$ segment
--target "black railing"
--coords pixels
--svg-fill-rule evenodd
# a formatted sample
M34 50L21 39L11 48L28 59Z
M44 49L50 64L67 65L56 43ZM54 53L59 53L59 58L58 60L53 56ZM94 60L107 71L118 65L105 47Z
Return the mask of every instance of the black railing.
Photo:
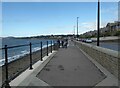
M47 57L48 55L48 40L47 42Z
M6 76L5 85L6 83L5 87L8 88L9 86L8 73L8 61L7 57L8 59L7 50L7 45L5 45L4 49L5 47L5 67L6 71L5 74L6 72Z
M30 69L34 69L32 67L32 44L30 42Z
M29 67L31 71L33 69L34 69L32 66L35 62L39 60L39 59L34 61L33 55L34 57L36 55L34 51L34 53L32 53L32 45L39 44L40 44L40 50L36 51L37 52L40 51L40 60L43 61L43 55L44 57L46 53L47 57L49 52L50 53L51 51L51 54L53 50L57 50L58 49L58 45L60 45L54 42L56 41L51 42L53 41L50 42L50 46L48 46L48 40L46 43L47 47L46 45L46 48L43 48L43 42L41 41L40 43L36 43L32 44L31 42L28 44L22 45L12 46L8 47L6 44L3 48L0 48L0 50L4 50L5 60L5 62L3 66L2 64L2 68L4 72L3 71L3 75L4 73L6 74L2 76L6 76L2 78L5 78L3 79L3 83L1 88L5 88L3 87L8 88L10 88L9 82L16 77L22 72ZM12 78L8 78L11 76L9 76L9 72L8 71L10 67L8 65L12 64L14 65L15 62L15 61L10 61L12 62L8 62L8 49L20 47L24 47L22 46L29 46L29 55L27 55L26 58L29 58L29 62L28 63L30 64L28 66L26 65L27 67L24 66L20 67L18 67L18 68L23 70L20 71L19 72L17 68L17 73L18 72L16 75L14 71L13 72L15 75L12 76ZM24 64L25 66L26 62L25 64L23 63L22 64L22 60L24 58L20 59L22 58L19 59L23 66ZM18 60L16 60L16 62L16 63L18 63L20 62L17 62ZM27 61L28 61L28 59L26 59ZM25 57L24 55L23 58L24 57ZM21 68L23 67L23 69ZM23 61L24 62L24 59ZM13 62L14 62L14 63L12 63Z
M42 41L41 44L41 61L43 61L42 56Z
M51 42L51 54L52 52L52 40Z

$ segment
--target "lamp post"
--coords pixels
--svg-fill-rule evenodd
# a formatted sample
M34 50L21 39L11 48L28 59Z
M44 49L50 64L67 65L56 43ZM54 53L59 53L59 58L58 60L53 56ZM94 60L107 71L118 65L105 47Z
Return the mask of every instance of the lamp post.
M97 28L97 46L99 46L99 38L100 32L99 34L100 24L100 0L98 0L98 15Z
M77 40L78 38L78 21L79 17L77 17Z
M73 28L73 36L75 39L75 25Z

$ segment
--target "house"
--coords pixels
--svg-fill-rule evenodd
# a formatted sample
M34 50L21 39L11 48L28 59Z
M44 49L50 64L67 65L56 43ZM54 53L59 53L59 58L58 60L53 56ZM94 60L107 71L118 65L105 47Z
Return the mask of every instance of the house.
M109 23L106 25L107 31L111 32L120 30L120 21L116 21L113 23Z

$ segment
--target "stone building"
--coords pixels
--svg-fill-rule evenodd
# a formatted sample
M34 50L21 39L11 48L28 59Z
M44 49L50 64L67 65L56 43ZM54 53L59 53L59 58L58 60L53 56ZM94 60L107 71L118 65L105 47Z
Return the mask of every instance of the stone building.
M118 21L117 21L113 23L109 23L106 25L107 31L111 32L120 30L120 22Z
M117 31L120 31L120 21L116 21L113 23L109 23L105 26L107 27L100 28L100 36L107 36L105 35L110 36L111 36L115 35ZM97 34L97 30L93 30L95 31L89 31L81 35L86 36L96 36Z

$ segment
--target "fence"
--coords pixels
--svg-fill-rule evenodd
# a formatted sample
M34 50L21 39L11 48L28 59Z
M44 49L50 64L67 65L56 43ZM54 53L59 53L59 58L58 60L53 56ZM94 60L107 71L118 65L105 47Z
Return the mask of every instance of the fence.
M42 41L39 43L33 43L35 44L30 43L25 45L20 45L8 47L6 44L3 49L2 47L0 50L4 50L5 60L4 66L3 64L0 68L2 68L2 77L1 76L0 78L2 78L2 86L1 88L10 88L9 82L19 75L20 74L29 67L30 70L35 68L32 67L33 64L39 60L43 61L43 59L42 58L47 55L47 57L50 52L52 53L53 50L57 50L59 48L59 44L56 43L52 41L50 41L50 45L48 45L49 43L47 40L46 43L47 46L43 48L43 43ZM21 47L25 47L23 46L29 47L29 53L23 56L18 59L14 60L10 62L8 62L8 50L11 49ZM35 45L38 44L40 45L40 50L35 51L37 52L32 52L32 45Z

